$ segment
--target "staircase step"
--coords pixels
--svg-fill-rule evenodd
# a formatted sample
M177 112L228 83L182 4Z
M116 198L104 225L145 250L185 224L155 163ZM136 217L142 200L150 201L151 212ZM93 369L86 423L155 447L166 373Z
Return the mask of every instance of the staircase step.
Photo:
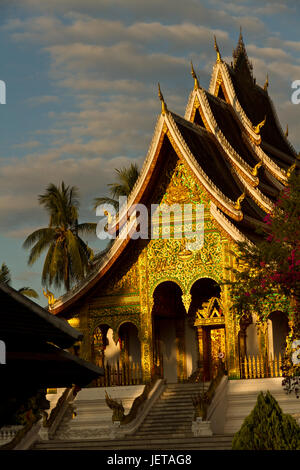
M38 443L34 446L34 450L75 450L83 450L112 449L116 450L129 449L171 449L169 450L178 449L198 449L227 450L231 449L232 436L223 436L201 437L197 438L193 437L167 437L163 435L159 435L154 438L149 437L134 439L128 437L126 441L122 440L91 440L87 441L81 440L74 440L70 441L64 440L49 441Z

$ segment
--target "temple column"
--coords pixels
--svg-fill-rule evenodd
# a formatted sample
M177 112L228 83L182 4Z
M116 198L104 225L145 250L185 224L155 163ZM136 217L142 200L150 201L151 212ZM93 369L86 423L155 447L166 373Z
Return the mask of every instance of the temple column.
M203 365L204 381L210 381L211 379L210 369L211 363L211 344L210 329L208 328L203 328L203 333L202 337L203 345Z
M231 307L232 302L231 302L229 289L228 285L223 285L221 293L221 299L224 312L226 331L226 355L225 359L228 371L229 378L240 378L239 363L239 334L238 336L239 326L237 321L234 317ZM233 268L234 262L233 256L230 252L232 249L231 245L227 238L222 238L222 250L223 272L223 278L227 280L233 280L233 273L225 268L227 267Z
M80 313L80 325L79 329L83 334L83 338L80 349L80 357L85 360L90 361L92 361L92 347L93 337L90 330L90 327L88 315L88 311L89 307L87 303L81 308Z
M152 321L152 317L153 297L149 298L149 296L147 266L147 249L145 246L139 257L139 282L140 298L141 320L141 329L139 337L141 344L141 359L143 375L143 380L145 383L150 381L153 368L153 342Z
M199 367L201 367L203 363L203 328L200 326L198 326L197 329L197 333L198 349L198 353Z

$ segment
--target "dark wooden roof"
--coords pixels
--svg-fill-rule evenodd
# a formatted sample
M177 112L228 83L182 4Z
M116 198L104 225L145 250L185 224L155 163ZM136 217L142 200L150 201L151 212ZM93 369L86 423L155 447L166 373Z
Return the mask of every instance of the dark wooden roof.
M0 339L7 341L12 338L23 337L29 342L40 342L44 341L51 342L62 348L66 348L70 347L77 341L82 340L83 334L71 327L65 320L55 317L46 310L8 285L0 282Z
M103 369L51 344L41 344L34 347L19 345L15 345L11 351L8 344L7 359L7 363L1 372L1 380L11 389L17 386L35 383L41 388L62 387L70 387L74 384L81 386L85 386L90 383L96 378L103 374Z
M78 341L82 339L83 335L68 324L66 320L55 317L47 311L6 284L0 283L0 339L6 343L6 364L1 365L1 378L0 397L7 396L14 391L16 387L46 388L53 387L67 387L73 384L81 386L89 384L92 380L103 374L103 369L81 359L62 348L68 348Z
M264 142L286 154L288 160L278 159L277 163L284 169L292 165L295 160L295 154L282 135L281 131L279 128L271 101L267 89L266 91L253 81L252 82L243 80L243 75L240 74L238 70L234 70L230 67L228 67L237 97L243 109L253 125L256 125L266 117L266 124L261 128L262 148L264 143ZM267 151L265 152L273 159L272 155Z

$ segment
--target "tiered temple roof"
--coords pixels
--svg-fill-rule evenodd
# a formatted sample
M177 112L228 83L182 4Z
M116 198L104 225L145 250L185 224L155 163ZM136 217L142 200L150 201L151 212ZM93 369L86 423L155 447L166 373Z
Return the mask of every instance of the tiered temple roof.
M277 196L287 181L289 170L294 164L298 169L300 165L295 151L281 127L274 107L268 93L268 82L262 87L256 83L241 32L237 46L233 53L233 62L229 65L223 61L216 43L217 57L213 70L208 92L200 86L193 67L194 87L190 94L184 118L169 111L160 90L159 95L162 102L162 110L158 119L151 145L137 181L128 200L128 206L120 209L115 225L121 230L128 218L127 211L132 205L149 201L149 188L153 187L163 163L167 139L179 158L186 164L210 201L210 210L212 217L225 234L233 241L249 240L254 243L257 238L255 228L262 223L266 213L272 212ZM73 302L87 293L111 268L129 242L129 237L123 239L119 237L115 241L111 249L85 280L64 296L57 300L52 309L53 314L60 313L68 309Z

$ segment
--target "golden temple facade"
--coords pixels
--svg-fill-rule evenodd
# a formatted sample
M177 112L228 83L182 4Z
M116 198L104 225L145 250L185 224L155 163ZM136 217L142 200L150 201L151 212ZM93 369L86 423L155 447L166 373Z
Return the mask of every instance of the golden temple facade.
M279 354L282 350L282 339L286 334L286 321L283 313L271 312L268 325L255 325L255 318L241 324L233 315L229 290L223 281L232 275L228 269L235 265L234 252L237 241L247 240L253 244L258 239L255 229L272 210L277 197L287 179L288 170L296 160L296 153L282 130L268 92L268 84L260 86L256 83L241 34L230 65L223 61L216 42L217 59L213 68L209 91L202 88L193 69L194 86L191 92L184 117L170 112L160 90L162 105L150 147L139 176L125 208L120 208L116 222L120 234L128 219L128 210L136 204L143 204L150 209L151 204L164 205L202 205L204 209L204 244L197 250L189 250L185 235L166 238L162 236L164 228L158 224L156 238L134 240L129 237L117 237L108 253L96 264L88 277L50 307L51 312L66 319L85 334L80 353L83 358L102 365L110 361L132 362L139 365L146 383L157 369L170 382L187 380L202 366L206 380L210 378L212 367L219 359L224 359L230 378L241 378L241 360L251 354ZM172 221L173 232L182 227ZM192 230L199 229L191 219Z

